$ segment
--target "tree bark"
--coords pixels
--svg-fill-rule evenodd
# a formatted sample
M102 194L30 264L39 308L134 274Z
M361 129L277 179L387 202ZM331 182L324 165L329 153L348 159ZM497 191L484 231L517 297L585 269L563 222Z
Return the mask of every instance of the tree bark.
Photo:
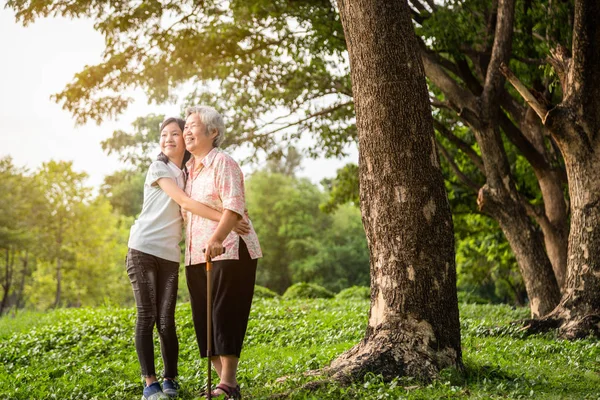
M560 78L563 91L563 102L548 111L543 104L535 104L536 111L555 139L565 160L571 204L571 226L569 232L566 287L559 305L544 320L529 324L533 330L558 327L560 335L567 338L578 338L593 334L600 337L600 106L600 53L597 49L600 39L600 29L596 23L600 18L600 4L593 0L577 0L575 6L572 60L560 49L554 52L551 62ZM530 94L510 72L506 74L524 98L532 98Z
M511 52L512 34L514 15L514 0L500 0L498 4L498 14L492 55L487 72L483 93L479 99L479 125L474 129L482 154L487 180L478 197L478 204L481 210L493 216L498 220L519 264L530 301L530 308L533 317L540 317L552 311L560 299L560 291L550 262L541 245L541 238L532 225L519 197L502 143L497 123L500 119L498 104L505 80L499 70L500 65L508 59Z
M500 0L494 26L494 41L489 62L486 67L483 87L471 92L462 87L438 64L433 56L425 50L421 53L427 76L444 94L455 109L460 118L469 125L475 134L481 153L487 183L479 190L478 202L480 209L498 221L516 257L528 294L532 316L537 318L549 313L557 305L560 298L560 291L550 259L544 250L544 243L529 215L523 203L523 198L517 190L511 173L507 155L501 140L499 129L500 125L509 138L523 153L536 171L546 173L550 165L528 140L501 111L499 104L507 107L516 118L520 113L518 107L505 99L504 80L498 68L510 56L514 15L514 0ZM547 224L546 228L551 229L553 225ZM557 251L557 257L562 255Z
M591 333L600 336L600 114L600 54L597 49L600 39L600 29L596 23L600 18L600 3L590 0L580 0L575 2L575 16L573 40L573 60L565 60L567 75L563 81L565 85L563 102L546 115L546 124L556 140L564 158L569 182L569 190L571 202L571 225L569 237L566 288L560 304L550 317L560 320L560 334L567 338L577 338L586 336Z
M600 159L598 155L600 151L600 141L596 140L592 151L586 148L582 148L580 153L570 152L570 157L566 157L569 180L572 209L571 218L571 232L569 236L569 252L567 269L568 273L565 292L560 304L553 314L559 318L562 322L560 330L563 336L569 338L578 338L586 336L590 333L600 336Z
M402 375L414 376L426 380L433 379L442 368L462 366L457 298L453 229L451 214L437 155L425 76L406 0L391 2L384 0L340 0L338 4L349 52L359 140L359 168L361 211L370 251L371 279L371 306L368 327L363 341L331 363L330 370L340 380L355 379L369 371L376 371L388 379Z
M553 268L556 279L558 284L561 289L565 287L567 270L567 260L569 225L569 215L563 192L562 181L561 176L563 171L551 170L544 171L536 171L540 188L544 202L544 209L543 220L537 220L542 230L546 251Z

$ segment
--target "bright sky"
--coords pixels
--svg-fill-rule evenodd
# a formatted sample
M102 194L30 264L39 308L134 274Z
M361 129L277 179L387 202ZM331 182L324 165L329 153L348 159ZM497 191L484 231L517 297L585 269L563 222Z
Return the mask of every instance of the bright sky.
M131 132L130 125L136 117L152 113L170 115L179 115L180 107L176 104L155 105L149 106L143 93L139 90L129 95L137 99L117 121L104 122L100 127L92 123L76 127L72 116L50 99L51 95L61 91L84 66L100 63L103 47L103 37L93 30L93 22L86 20L71 20L60 18L41 19L26 28L15 22L13 12L0 6L0 119L2 126L0 133L0 157L11 156L15 165L36 169L44 162L52 160L73 161L74 169L79 172L85 171L90 177L87 184L97 187L102 183L104 176L124 167L114 156L107 156L101 149L100 142L110 136L116 128ZM357 150L353 149L350 157L343 160L305 160L300 175L310 178L315 184L323 178L335 176L335 170L350 161L358 162ZM243 167L246 174L251 171L251 167ZM243 155L234 153L234 158L241 159Z

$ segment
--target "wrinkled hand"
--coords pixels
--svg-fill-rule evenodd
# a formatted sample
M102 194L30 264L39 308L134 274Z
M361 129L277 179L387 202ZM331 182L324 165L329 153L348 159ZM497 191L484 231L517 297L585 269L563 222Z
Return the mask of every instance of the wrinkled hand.
M210 238L206 244L205 251L205 256L206 256L210 255L211 259L221 255L225 252L225 250L223 246L223 242L215 239L214 238Z
M234 232L240 235L245 235L249 233L250 233L250 224L244 220L240 218L237 222L233 229Z

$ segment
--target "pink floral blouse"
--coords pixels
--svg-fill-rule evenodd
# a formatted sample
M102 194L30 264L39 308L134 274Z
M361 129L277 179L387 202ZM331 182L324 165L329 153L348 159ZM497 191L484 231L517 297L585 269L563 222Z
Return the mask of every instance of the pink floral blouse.
M226 209L233 211L242 216L250 225L250 233L240 237L247 245L250 257L255 259L263 256L256 233L245 211L245 195L243 174L237 162L218 148L214 148L201 162L202 166L195 170L195 162L194 157L186 164L189 172L189 178L186 185L186 192L191 198L219 211L222 212ZM185 265L192 265L206 262L204 254L205 245L218 226L218 222L203 218L186 211L185 215L186 238ZM223 260L239 259L239 241L240 235L231 231L222 244L227 249L223 255L214 258L214 261Z

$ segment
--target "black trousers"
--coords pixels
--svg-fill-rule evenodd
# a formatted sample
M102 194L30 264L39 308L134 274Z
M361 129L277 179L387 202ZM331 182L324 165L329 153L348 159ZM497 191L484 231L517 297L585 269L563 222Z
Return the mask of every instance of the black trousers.
M239 260L230 260L214 261L211 276L211 281L213 298L212 311L213 320L212 325L212 355L234 355L239 358L241 353L243 342L247 327L249 315L253 297L257 263L256 259L251 259L246 245L243 240L240 240L239 253ZM200 349L201 357L207 357L207 320L206 263L186 266L186 275L190 296L193 320L198 344Z
M156 324L159 335L164 368L164 377L173 379L177 376L179 345L175 325L175 309L177 297L179 268L179 263L153 256L134 249L129 249L126 260L127 270L132 286L137 308L137 315L135 333L135 345L143 377L156 376L155 369L153 338L153 331Z

